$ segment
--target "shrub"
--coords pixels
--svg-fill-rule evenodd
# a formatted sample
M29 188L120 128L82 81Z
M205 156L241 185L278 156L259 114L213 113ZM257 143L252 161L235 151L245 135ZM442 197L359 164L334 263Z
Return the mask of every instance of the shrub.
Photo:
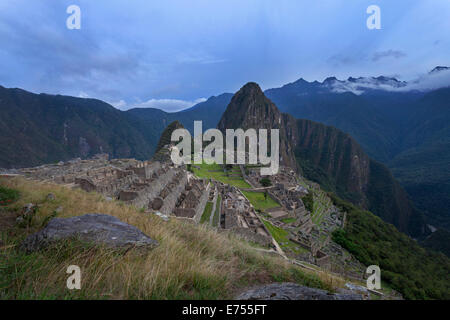
M302 200L304 204L306 209L310 212L314 211L313 210L313 205L314 203L313 194L311 190L309 193L302 198Z
M364 211L332 194L329 194L336 206L347 212L347 222L344 230L340 229L333 232L332 236L334 241L346 249L365 265L378 265L382 271L381 276L383 280L389 283L391 287L399 292L407 299L450 299L450 280L448 276L450 272L450 259L442 254L427 250L419 246L416 242L397 230L394 226L385 222L370 212Z
M272 185L272 184L271 180L267 177L264 178L263 177L260 181L260 184L264 187L268 187Z
M5 206L10 204L16 201L19 197L19 193L17 190L11 189L1 186L0 187L0 206Z

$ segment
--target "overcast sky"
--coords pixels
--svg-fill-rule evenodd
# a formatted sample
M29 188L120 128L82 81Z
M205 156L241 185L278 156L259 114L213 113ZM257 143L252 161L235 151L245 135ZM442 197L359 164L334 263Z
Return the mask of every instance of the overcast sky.
M258 82L263 89L277 87L300 78L320 81L331 75L340 79L352 76L395 76L402 80L416 79L438 65L450 65L450 0L444 0L271 0L163 0L69 0L0 0L0 85L7 87L19 87L30 91L98 98L125 109L133 106L161 108L170 112L186 108L213 95L235 91L248 81ZM81 8L81 30L67 30L66 25L66 8L73 3ZM370 30L366 27L367 7L375 3L381 7L381 30Z

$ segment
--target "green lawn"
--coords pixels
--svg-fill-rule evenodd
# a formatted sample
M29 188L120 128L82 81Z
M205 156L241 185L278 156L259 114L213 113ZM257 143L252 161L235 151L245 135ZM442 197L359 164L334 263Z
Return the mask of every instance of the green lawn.
M261 219L266 227L268 229L272 236L277 242L283 250L289 250L295 253L307 252L307 250L293 242L289 239L289 232L279 227L275 226L271 223L265 219Z
M271 234L276 241L280 244L289 241L289 233L285 230L274 225L268 221L264 219L262 219L262 220L264 224Z
M201 218L200 223L209 223L212 209L213 203L211 202L207 202L203 213Z
M0 206L5 206L11 204L19 198L19 192L15 190L0 186Z
M260 210L263 211L267 209L278 207L280 207L280 206L275 200L270 197L270 195L267 195L267 199L265 199L264 194L263 192L259 192L243 191L243 193L249 200L256 210Z
M248 164L246 165L245 166L245 167L250 169L251 168L259 168L264 166L260 164Z
M233 177L226 176L221 165L215 164L207 165L209 164L195 164L191 167L195 175L200 178L211 178L226 184L232 185L239 188L252 188L242 177L233 176Z
M295 222L297 220L294 218L285 218L280 220L283 221L281 222L288 224Z

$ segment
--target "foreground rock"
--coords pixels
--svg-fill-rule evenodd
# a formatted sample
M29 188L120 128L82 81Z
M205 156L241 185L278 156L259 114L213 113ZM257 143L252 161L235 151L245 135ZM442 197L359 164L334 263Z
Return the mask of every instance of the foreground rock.
M273 283L271 284L262 286L252 289L240 294L236 299L239 300L362 300L362 296L358 294L332 294L320 289L311 288L292 283Z
M39 250L59 240L72 239L104 245L115 248L127 248L131 247L150 248L157 246L158 242L150 238L135 227L125 223L110 215L102 214L86 214L86 215L68 218L53 218L44 229L36 233L29 236L22 244L22 248L29 252Z

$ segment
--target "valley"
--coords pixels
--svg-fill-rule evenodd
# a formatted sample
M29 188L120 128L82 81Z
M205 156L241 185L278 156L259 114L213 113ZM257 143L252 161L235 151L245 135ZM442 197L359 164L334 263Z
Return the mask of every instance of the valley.
M277 89L266 90L267 96L276 103L280 110L296 117L317 121L334 126L351 135L371 158L388 166L417 208L424 214L427 224L446 230L448 222L448 161L447 157L448 133L446 127L448 92L445 88L427 93L415 91L390 92L375 88L367 89L367 83L403 88L408 84L384 77L371 79L353 78L343 82L331 77L322 83L300 80ZM168 113L155 109L133 109L124 113L98 100L45 95L35 95L22 90L0 88L1 137L3 146L12 146L11 141L20 139L20 148L7 148L0 156L0 167L8 168L29 166L80 157L88 157L105 151L114 157L133 157L141 160L148 159L155 151L159 136L166 126L176 119L193 133L193 120L202 120L204 129L216 127L231 98L232 94L224 94L210 99L182 112ZM358 204L367 205L367 201L338 182L337 190L329 171L322 172L320 168L308 168L318 164L304 157L301 163L306 177L322 184L327 190L336 191L341 196ZM386 216L392 222L414 236L419 237L423 233L420 220L409 225ZM360 85L359 95L344 91ZM38 132L41 123L45 123L52 129ZM56 108L61 104L66 104L66 112L61 112ZM114 123L115 131L111 133L106 124ZM373 164L375 171L387 171L378 165ZM370 209L379 214L381 210L372 205ZM73 129L83 127L83 134ZM21 157L19 152L26 152L29 156ZM432 73L449 71L443 68ZM336 88L345 88L343 92L338 92ZM402 208L407 200L400 201ZM428 132L425 137L420 132ZM424 128L421 123L427 123Z
M168 318L282 317L282 313L304 316L311 310L313 315L356 316L372 311L371 303L403 304L409 312L423 303L400 303L392 300L450 300L450 103L449 30L450 4L449 0L343 1L288 0L284 1L114 1L108 2L81 0L74 4L57 1L2 0L0 10L0 301L48 300L65 302L75 300L109 300L107 309L100 306L96 311L128 311L113 300L141 300L136 306ZM364 311L360 313L343 303L321 308L329 300L357 300ZM12 314L19 310L14 302Z
M219 129L240 127L281 128L281 166L277 174L266 177L261 175L261 164L247 165L190 164L178 166L172 163L170 155L174 146L169 137L174 130L183 127L181 123L174 122L167 126L160 138L153 159L143 161L130 158L109 159L108 154L99 154L87 159L78 158L40 166L10 170L0 176L0 182L5 190L17 190L21 196L2 208L10 212L19 212L18 221L7 224L3 242L8 249L17 246L25 233L32 237L38 236L31 233L40 229L58 217L78 216L89 211L73 205L79 201L71 200L69 213L63 206L55 207L49 194L42 203L42 194L31 200L37 214L24 213L22 196L34 190L61 190L56 197L71 192L82 198L89 198L100 213L112 214L119 207L118 216L128 222L136 223L156 238L158 245L148 254L161 254L159 246L172 246L172 240L164 235L168 230L187 230L195 236L186 248L185 258L189 260L197 247L205 243L198 238L221 239L228 249L244 245L248 254L275 261L273 266L287 265L288 274L265 276L261 283L282 282L289 279L308 287L317 287L365 299L397 299L402 296L408 299L433 299L448 298L449 283L443 280L450 269L450 260L445 256L422 248L392 225L375 216L363 208L377 202L382 190L372 189L371 184L382 189L390 185L397 191L387 191L393 196L402 191L384 167L372 162L352 138L334 128L305 120L297 120L289 115L280 113L274 104L266 98L257 84L249 83L236 93L218 125ZM161 295L173 297L224 298L237 293L235 279L211 277L205 273L205 280L211 290L196 289L196 283L188 285L190 294L179 286L172 295L167 287L161 291ZM361 289L366 277L366 267L373 264L381 265L385 285L381 292L371 292ZM339 193L359 195L354 206L339 197ZM215 289L219 283L229 283L228 295L222 295ZM155 287L149 284L142 297L155 297ZM397 200L384 196L383 212ZM8 253L11 257L17 254L20 260L28 257L12 248ZM173 280L175 285L186 282L183 272ZM415 218L411 216L394 216L393 223L401 223L402 219ZM159 237L154 229L145 226L158 220ZM23 281L35 286L35 279L21 275ZM238 117L229 117L235 107L243 113ZM319 172L318 183L305 178ZM380 170L375 181L368 173ZM209 272L223 274L210 266ZM38 253L42 259L49 259L45 253ZM260 278L246 274L245 279ZM7 273L5 279L16 277ZM7 265L6 270L11 270L13 265ZM310 151L302 154L302 149ZM259 268L257 272L266 272Z

